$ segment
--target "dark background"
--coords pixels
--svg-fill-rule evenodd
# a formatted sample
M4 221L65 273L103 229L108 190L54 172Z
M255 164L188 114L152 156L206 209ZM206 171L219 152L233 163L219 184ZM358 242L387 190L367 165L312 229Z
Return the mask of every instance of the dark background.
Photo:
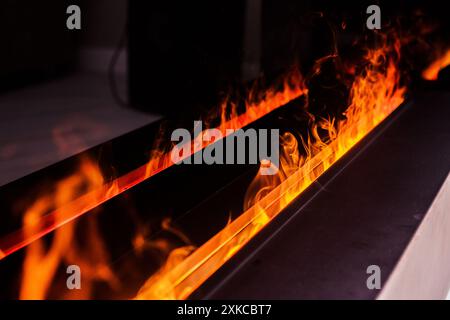
M114 51L127 48L126 42L122 43L122 49L118 47L128 21L129 75L129 90L131 107L151 112L176 115L205 109L217 104L223 96L240 87L244 87L256 79L264 78L268 83L295 63L299 63L307 74L315 59L332 52L335 43L342 47L341 52L357 37L364 33L366 15L365 10L369 4L377 3L381 6L383 26L401 18L405 20L401 23L408 28L417 28L423 22L414 18L423 15L431 22L447 24L445 5L440 1L331 1L256 0L238 1L133 1L128 5L127 0L79 0L75 1L57 0L34 1L28 0L3 0L0 12L0 36L3 45L0 51L0 90L4 91L78 70L83 67L94 68L100 66L105 72L110 67L109 62ZM82 11L82 30L73 32L65 29L65 10L69 4L80 4ZM119 64L118 69L126 69L126 63ZM96 54L86 55L93 48ZM345 31L341 28L344 21L346 26ZM441 32L440 38L449 33ZM334 37L339 30L339 38Z

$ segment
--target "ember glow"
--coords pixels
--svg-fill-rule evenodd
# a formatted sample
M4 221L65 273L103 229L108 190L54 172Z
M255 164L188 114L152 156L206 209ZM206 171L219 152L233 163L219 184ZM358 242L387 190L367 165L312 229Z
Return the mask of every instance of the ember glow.
M438 79L438 75L441 70L450 65L450 49L439 55L439 56L427 69L423 71L422 76L425 80L429 80L431 81L436 80Z
M140 183L145 180L174 165L171 159L171 152L161 152L161 147L166 147L165 142L160 142L161 145L156 146L152 151L149 162L128 173L109 182L102 178L102 183L93 186L85 193L75 192L63 202L59 202L57 206L34 222L34 226L32 230L24 228L6 236L0 239L0 260L69 222ZM244 113L238 113L236 104L227 99L220 105L220 123L217 127L225 138L229 129L237 130L246 126L274 110L301 96L306 93L300 73L295 69L280 79L281 83L276 83L270 88L261 93L251 89L245 102L245 109ZM203 131L193 142L193 153L211 144L203 140ZM100 168L96 167L95 176L102 176ZM82 175L83 170L81 166L74 175ZM45 198L49 196L45 194L40 198ZM34 203L38 203L42 199L37 199ZM191 155L183 155L187 157Z
M369 50L365 58L367 63L360 75L356 77L351 88L351 100L345 114L346 119L339 122L332 119L319 119L310 130L309 138L305 141L297 141L293 134L287 133L283 136L283 145L278 176L264 176L259 174L250 186L245 203L245 211L216 235L182 261L175 264L171 261L160 269L157 275L150 278L137 295L136 299L185 299L207 279L213 274L289 204L340 158L404 102L405 88L400 86L400 74L397 64L399 57L399 45L396 41L393 46L385 46L381 48ZM302 156L298 150L297 145L303 145L307 156ZM328 132L327 138L322 138L318 133L319 128ZM184 249L180 249L183 255L189 254ZM179 251L173 255L180 257Z

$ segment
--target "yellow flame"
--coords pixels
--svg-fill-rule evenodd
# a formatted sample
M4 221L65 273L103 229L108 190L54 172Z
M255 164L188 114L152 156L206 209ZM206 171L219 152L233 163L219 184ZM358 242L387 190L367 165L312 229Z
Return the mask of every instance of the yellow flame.
M75 173L57 183L54 190L38 198L27 210L24 215L22 232L11 234L16 243L12 245L10 240L5 238L9 254L27 245L20 294L20 299L43 299L48 295L50 286L61 263L65 261L74 261L78 264L83 264L84 280L89 273L91 279L104 279L116 287L118 282L105 264L107 257L100 238L94 229L88 233L93 245L82 252L73 243L77 217L131 187L172 165L170 154L162 149L163 141L156 141L149 163L111 182L104 181L100 168L90 161L84 160ZM220 123L218 127L225 137L227 128L237 129L247 125L279 107L298 97L306 92L298 72L294 71L281 78L283 83L277 83L262 94L255 89L250 91L245 104L245 112L238 114L236 105L227 99L220 105ZM62 127L54 132L55 141L63 152L69 147L66 142L69 133L73 145L81 146L82 142L78 137L70 135L71 128ZM138 234L132 243L137 253L142 252L149 245L142 234ZM179 232L170 228L169 223L163 223L163 229L176 234L185 244L190 242ZM54 237L48 250L41 237L54 230ZM168 250L170 246L161 241L150 244L150 246L160 245L160 251ZM180 250L175 252L168 262L180 256ZM44 218L51 218L51 225L43 223ZM88 256L94 261L90 265L83 256ZM95 251L98 259L94 259L90 253ZM2 250L0 259L6 256Z
M299 143L291 133L283 134L283 147L278 175L270 177L258 175L249 188L245 203L246 210L220 232L178 264L169 269L165 268L158 273L157 283L141 288L138 297L156 297L152 291L158 287L157 297L167 299L185 299L239 250L258 232L287 206L290 202L301 194L306 188L400 105L404 99L405 88L399 86L400 76L396 62L399 57L399 44L396 40L392 49L386 46L376 50L368 50L366 58L368 63L362 73L356 77L351 89L351 102L345 114L347 118L337 123L335 119L322 119L314 124L306 141L300 141L306 152L306 158L299 155L297 146ZM327 140L323 141L318 133L318 127L328 132Z

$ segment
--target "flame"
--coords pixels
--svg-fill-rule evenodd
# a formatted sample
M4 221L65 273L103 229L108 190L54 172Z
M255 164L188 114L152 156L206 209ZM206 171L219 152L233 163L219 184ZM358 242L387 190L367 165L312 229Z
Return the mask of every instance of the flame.
M150 300L175 299L175 296L166 297L166 291L171 282L163 276L166 274L180 263L197 248L193 245L192 245L188 237L180 230L173 226L170 219L167 218L162 221L161 225L162 229L175 236L186 245L173 249L173 244L163 238L159 238L148 242L143 235L138 235L138 240L139 245L136 249L141 253L146 248L151 249L155 249L166 256L161 268L147 280L135 298L137 300Z
M19 230L0 239L0 260L14 252L28 245L34 241L58 228L145 180L170 167L174 164L171 159L171 151L167 152L163 151L168 142L157 140L151 152L150 159L147 163L124 175L117 178L110 182L104 181L88 192L83 194L77 193L75 198L67 199L67 202L60 202L54 207L54 211L42 216L32 231ZM306 93L302 79L297 69L295 69L281 78L281 83L276 83L261 94L256 88L250 91L245 103L245 109L244 113L238 113L236 104L227 99L220 105L220 122L217 127L224 137L229 134L226 129L239 129L257 120L267 114ZM198 147L190 149L194 151L203 148L212 143L202 142L203 132L191 142ZM80 168L74 175L79 175L84 169ZM63 216L59 212L64 212ZM186 157L191 155L182 155Z
M265 115L295 99L307 93L307 91L302 78L297 68L293 68L286 76L282 77L281 89L277 88L280 86L275 86L263 92L263 96L258 96L259 92L257 88L252 89L249 93L245 103L245 112L239 115L238 116L237 107L235 103L228 103L226 100L221 106L221 122L218 128L225 136L227 129L240 129L259 119ZM230 105L231 111L227 118L227 112L226 112L228 104Z
M146 281L144 285L140 290L137 295L135 299L138 300L153 300L172 299L176 299L176 295L168 296L166 293L167 289L175 279L171 279L164 276L180 263L185 260L188 255L192 253L195 247L191 246L185 246L183 247L177 248L171 251L168 258L164 265L159 271Z
M405 88L400 86L400 74L396 64L400 54L399 42L395 41L392 47L385 45L380 48L368 50L366 58L367 63L362 73L356 77L351 88L351 101L345 113L346 119L338 122L334 119L315 119L306 140L298 141L292 133L283 134L280 167L277 176L265 176L258 174L248 190L245 202L245 211L216 235L180 262L170 268L161 268L157 278L153 278L152 286L145 286L140 289L138 297L156 297L164 299L185 299L248 242L255 235L331 166L390 114L404 101ZM298 146L301 142L307 156L302 156L298 151ZM327 131L327 137L322 139L318 129ZM175 255L179 258L178 251Z
M327 119L315 119L311 114L312 124L307 138L298 140L290 133L283 134L280 167L276 176L266 176L258 174L248 190L243 213L202 246L196 249L189 244L171 251L166 261L158 272L148 279L137 295L136 299L185 299L239 250L332 165L399 106L403 101L405 88L399 86L400 76L396 62L399 57L399 50L397 41L392 48L386 46L368 51L366 58L367 64L362 73L355 78L351 90L351 101L345 113L345 120ZM99 168L91 162L84 161L77 172L57 184L54 191L39 198L27 211L24 216L23 229L4 241L0 241L0 259L28 244L24 264L20 297L24 299L42 299L46 297L58 267L63 262L76 261L88 270L90 280L102 279L115 286L119 285L112 272L107 266L108 257L96 232L91 232L95 244L93 250L96 254L86 253L91 258L98 257L94 264L82 259L83 255L73 243L76 218L104 202L172 165L170 154L156 147L148 163L125 175L109 182L104 179ZM245 103L245 112L240 114L237 110L237 105L227 100L220 107L220 124L216 127L226 136L227 130L241 128L307 92L298 73L294 72L284 79L280 89L276 86L268 90L261 96L255 97L255 91L251 91ZM138 252L146 248L145 234L136 236L134 245ZM55 230L55 235L48 250L40 237ZM167 223L162 227L180 237L185 242L189 242ZM209 144L201 139L202 134L191 143L205 147ZM170 246L163 242L151 244L165 252ZM299 153L299 146L303 148L306 155ZM327 132L325 139L319 131ZM262 163L266 166L274 164Z
M103 247L103 243L97 231L95 221L91 219L89 225L88 239L89 247L79 251L75 243L75 233L76 221L64 225L57 229L48 250L44 239L37 239L26 248L25 257L23 265L20 299L45 299L59 266L64 262L68 265L73 264L79 265L83 271L83 286L89 286L93 280L99 279L114 282L115 280L107 265L108 257ZM24 215L23 220L24 230L24 237L33 238L39 233L41 219L46 213L55 208L60 208L53 217L56 224L66 220L67 213L64 206L81 192L95 188L103 184L103 178L99 170L91 160L83 159L79 172L60 181L56 186L54 191L39 198L31 205ZM89 288L85 287L83 291L88 298Z
M438 75L441 70L450 65L450 49L445 52L439 55L439 56L435 61L431 63L431 65L422 72L422 76L425 80L429 80L431 81L436 80L438 79Z

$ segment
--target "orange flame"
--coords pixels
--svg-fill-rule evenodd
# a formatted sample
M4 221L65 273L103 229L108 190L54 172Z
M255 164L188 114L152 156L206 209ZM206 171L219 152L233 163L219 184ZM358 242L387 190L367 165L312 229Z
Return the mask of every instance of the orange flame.
M80 250L75 242L76 218L118 194L172 165L170 154L161 152L159 148L155 148L149 162L145 165L111 182L105 181L99 168L91 161L84 159L77 172L56 183L54 190L38 198L26 211L23 218L23 229L4 238L0 243L0 259L27 245L23 269L20 295L20 299L43 299L49 296L58 268L63 264L78 264L83 271L83 290L76 295L62 294L67 298L89 298L92 282L99 280L105 281L115 288L120 284L106 263L108 256L95 226L95 220L89 219L91 230L86 233L91 247ZM303 83L296 72L285 79L280 89L275 87L269 90L256 103L252 90L246 104L246 112L238 114L234 105L225 101L221 106L220 130L225 133L227 129L245 126L304 93L302 87ZM173 247L163 240L147 243L145 233L137 235L133 244L137 253L142 253L145 248L152 248L162 252L171 252L163 269L168 271L173 263L177 263L195 249L191 245L172 251ZM175 235L185 243L189 244L189 240L181 232L170 226L170 222L164 219L162 229ZM147 282L146 288L151 287L158 297L158 273ZM54 230L55 234L48 249L42 237ZM227 112L228 105L232 105L231 112ZM55 139L59 143L65 139ZM207 147L204 143L201 147Z
M27 247L23 267L20 295L20 299L45 299L58 267L65 261L69 266L72 262L83 268L83 280L85 299L89 294L90 280L101 279L114 283L115 279L107 266L108 257L103 247L103 243L96 230L94 221L90 220L91 233L89 231L89 250L77 250L74 237L76 222L69 223L56 230L49 249L46 249L46 244L43 239L36 240ZM79 172L68 177L59 182L54 191L38 199L26 212L23 219L25 237L34 237L39 232L40 220L47 212L55 208L63 208L54 215L56 225L65 220L67 213L63 206L81 192L95 188L103 184L103 179L98 168L90 161L83 159Z
M431 63L431 65L422 72L422 76L425 80L429 80L431 81L436 80L438 79L438 75L441 70L450 65L450 49L445 52L439 55L439 56L435 61Z
M148 163L110 182L105 181L83 194L78 193L66 201L58 203L54 210L41 218L32 231L19 230L0 239L0 260L5 257L80 216L116 196L164 170L172 166L171 152L163 152L160 147L166 142L158 142L152 151L150 159ZM265 91L263 95L257 95L256 90L251 90L245 104L245 112L238 114L236 105L226 100L220 107L221 112L220 117L221 122L218 127L224 137L227 135L227 129L238 129L248 125L274 110L306 93L299 71L295 70L282 77L282 84L277 84ZM202 141L203 133L192 142L203 148L212 143ZM231 111L227 112L229 105L231 105ZM199 148L192 148L193 152ZM186 157L191 155L182 155Z
M246 210L220 232L183 260L170 268L162 268L158 275L158 283L153 283L152 287L144 286L140 291L138 297L156 297L166 299L185 299L248 242L256 234L307 188L314 181L390 114L404 101L405 88L399 86L400 76L396 63L399 56L399 44L397 40L393 48L385 47L375 50L369 50L366 58L367 64L362 74L356 77L351 89L351 102L346 112L346 119L337 123L333 120L321 119L310 130L310 137L305 141L301 141L306 151L306 157L302 157L298 152L298 142L291 133L283 134L283 144L279 174L271 177L258 175L250 186L245 202ZM319 127L328 131L327 141L322 140L317 132ZM153 292L154 288L158 288L158 293Z
M227 261L313 182L402 103L405 89L399 86L400 76L390 48L384 47L376 50L369 50L366 58L367 64L361 75L357 76L351 89L351 102L346 112L346 119L338 122L334 119L320 119L314 124L306 141L299 141L290 133L284 133L279 173L275 176L257 176L248 190L243 213L197 250L190 245L173 250L162 268L146 282L137 295L137 299L185 299ZM63 261L69 262L80 255L71 241L74 236L75 223L67 224L86 212L157 173L171 166L170 153L162 153L157 148L147 164L109 183L104 181L99 168L88 161L83 161L79 171L58 183L54 192L40 198L25 212L23 229L6 241L0 241L0 259L28 244L24 267L20 297L26 299L42 299L46 297L57 268ZM227 129L237 129L245 126L307 92L297 72L284 80L281 90L273 89L267 91L263 97L255 100L252 92L246 102L246 111L242 114L238 114L236 105L228 102L221 105L221 121L218 127L225 137ZM118 285L111 271L106 265L107 258L98 237L94 237L98 243L95 250L100 256L90 278L107 280ZM57 228L50 248L46 250L41 237ZM145 245L145 237L137 237L135 243L137 250ZM318 133L319 128L328 132L327 139L322 138ZM307 156L302 156L297 149L300 144L304 147ZM201 141L201 147L208 146L198 136L193 142ZM394 47L394 55L399 56L397 42ZM36 270L40 280L36 282Z
M162 239L158 239L150 241L145 240L145 237L140 237L138 250L142 252L143 248L156 249L166 257L161 268L148 279L138 293L135 299L140 300L148 300L165 299L165 289L169 284L163 276L166 274L196 249L190 242L189 238L181 231L171 225L171 219L163 219L162 224L162 229L175 236L185 244L184 246L173 249L174 247L169 241ZM170 297L170 299L174 299L176 297Z

